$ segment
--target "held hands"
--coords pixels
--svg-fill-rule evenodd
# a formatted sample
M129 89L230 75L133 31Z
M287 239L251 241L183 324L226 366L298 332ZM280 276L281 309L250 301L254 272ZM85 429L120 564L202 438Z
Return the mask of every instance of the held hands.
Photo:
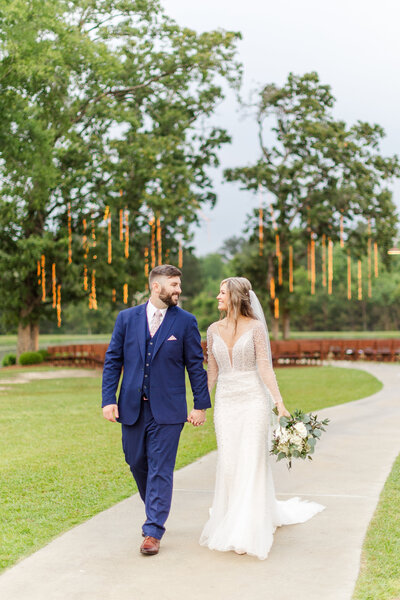
M116 419L119 417L118 406L117 404L111 404L103 407L103 410L102 408L104 418L105 418L111 422L116 422Z
M187 419L187 421L196 427L204 424L206 420L206 411L204 410L199 410L193 409L189 415Z

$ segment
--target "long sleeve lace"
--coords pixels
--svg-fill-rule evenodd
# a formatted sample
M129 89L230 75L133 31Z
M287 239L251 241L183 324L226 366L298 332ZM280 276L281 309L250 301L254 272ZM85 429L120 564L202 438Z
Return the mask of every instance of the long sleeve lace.
M266 335L262 324L258 322L255 326L253 331L253 335L256 357L257 368L260 376L263 382L268 389L272 397L272 399L275 405L283 404L283 402L268 351Z
M218 377L218 365L212 350L213 342L213 324L207 329L207 352L208 360L207 367L208 387L209 393L213 389Z

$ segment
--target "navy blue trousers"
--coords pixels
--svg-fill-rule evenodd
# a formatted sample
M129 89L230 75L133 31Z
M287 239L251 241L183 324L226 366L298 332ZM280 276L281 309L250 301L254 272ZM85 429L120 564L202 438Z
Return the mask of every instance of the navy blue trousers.
M130 468L145 506L146 520L143 526L143 532L146 536L150 536L161 539L165 531L164 525L169 514L171 504L173 483L173 474L180 435L184 424L163 425L156 423L151 412L150 401L142 401L141 411L137 422L133 425L122 425L122 443L126 461Z

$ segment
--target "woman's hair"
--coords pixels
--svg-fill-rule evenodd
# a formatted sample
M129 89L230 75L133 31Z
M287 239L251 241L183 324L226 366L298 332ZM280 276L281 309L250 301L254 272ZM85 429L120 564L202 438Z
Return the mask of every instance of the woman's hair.
M251 284L248 279L241 277L229 277L221 282L221 285L226 284L229 295L227 300L228 302L228 308L226 312L227 317L234 319L236 329L239 316L249 317L253 319L257 319L251 306L250 297L250 291L252 288Z

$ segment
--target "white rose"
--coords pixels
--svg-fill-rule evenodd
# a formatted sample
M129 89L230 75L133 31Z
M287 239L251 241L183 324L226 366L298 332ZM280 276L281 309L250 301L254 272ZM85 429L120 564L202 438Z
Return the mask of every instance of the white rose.
M290 439L290 443L296 446L299 451L301 451L303 446L303 439L298 433L294 433L294 431Z
M308 435L307 429L304 424L303 422L299 422L293 427L302 438L306 438Z
M282 426L277 426L277 428L275 430L275 435L279 442L284 444L285 443L288 441L289 437L288 433L286 429L281 427Z

